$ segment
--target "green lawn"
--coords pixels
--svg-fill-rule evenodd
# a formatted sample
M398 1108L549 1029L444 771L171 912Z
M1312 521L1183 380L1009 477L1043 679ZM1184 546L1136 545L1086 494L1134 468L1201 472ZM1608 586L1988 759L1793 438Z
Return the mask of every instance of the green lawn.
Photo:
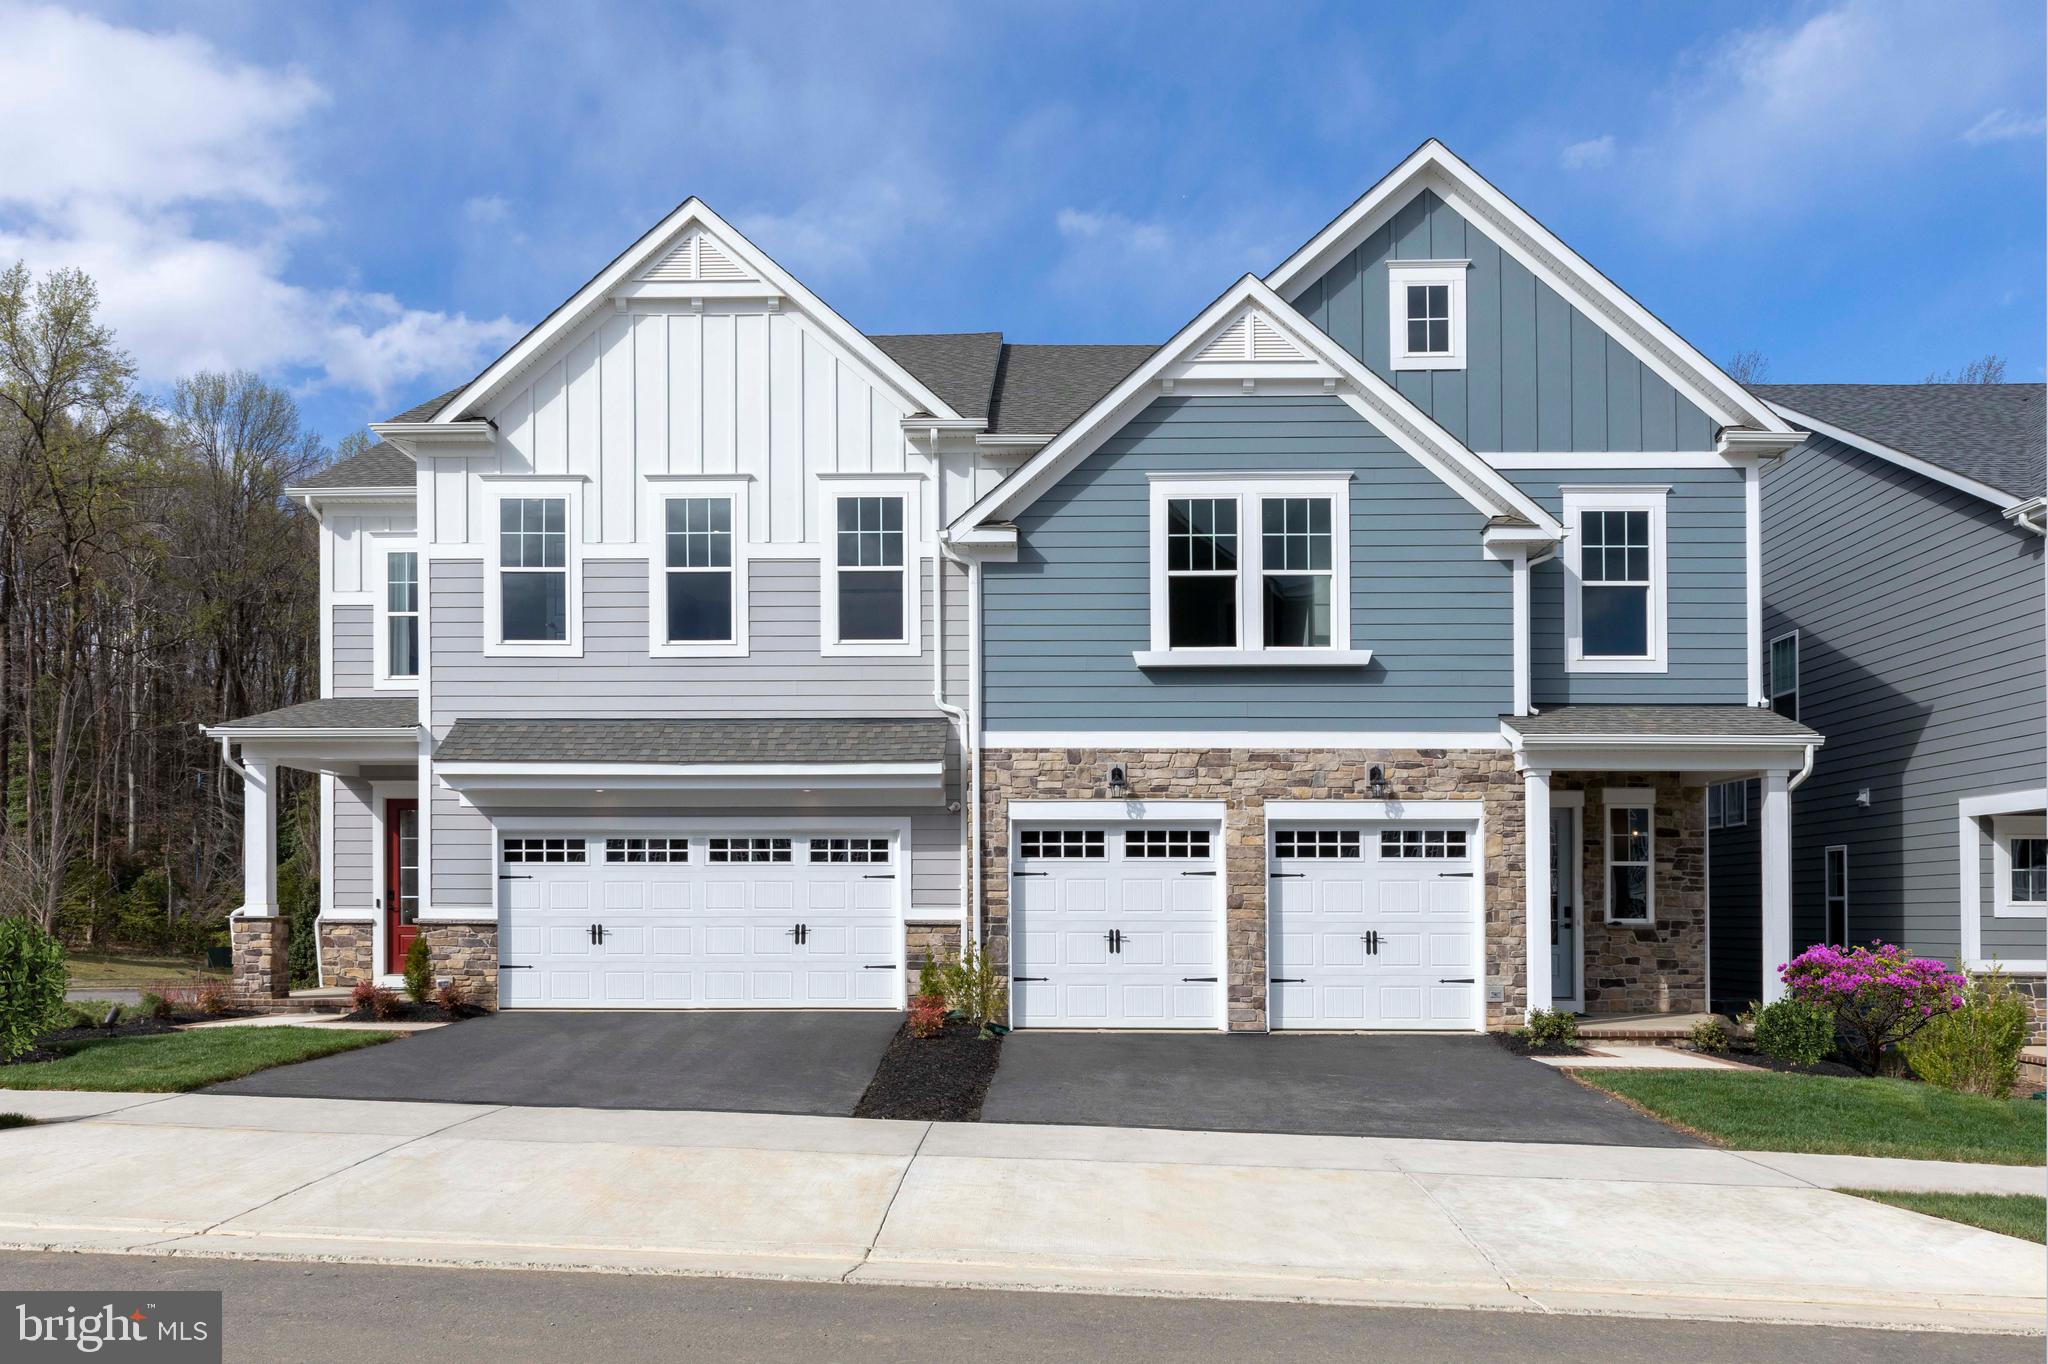
M0 1067L0 1090L186 1091L283 1065L390 1041L398 1034L277 1026L249 1026L199 1029L161 1035L112 1038L70 1044L70 1054L52 1061Z
M2036 1195L1946 1194L1893 1192L1850 1188L1838 1191L1931 1216L1961 1223L2037 1243L2048 1244L2048 1198Z
M2043 1103L2029 1100L1998 1100L1952 1093L1933 1086L1893 1079L1854 1079L1764 1072L1582 1069L1571 1072L1575 1079L1629 1101L1657 1118L1734 1149L1954 1160L2016 1165L2042 1166L2048 1135Z
M228 979L228 972L205 968L202 957L124 954L100 952L71 952L66 954L71 988L119 988L147 990L160 985L193 985L204 979Z

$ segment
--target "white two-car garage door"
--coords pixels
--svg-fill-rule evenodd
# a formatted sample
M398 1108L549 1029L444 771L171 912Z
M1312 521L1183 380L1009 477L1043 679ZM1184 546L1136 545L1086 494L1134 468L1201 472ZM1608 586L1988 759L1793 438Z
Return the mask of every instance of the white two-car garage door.
M890 837L776 835L751 836L506 837L502 840L500 873L501 1001L507 1007L578 1008L900 1008L903 937L897 903L897 848Z
M1024 1026L1172 1028L1216 1028L1222 1025L1220 849L1213 828L1150 824L1089 826L1019 825L1011 869L1013 1020Z
M1269 829L1269 1003L1271 1027L1321 1029L1469 1029L1476 1026L1479 970L1476 834L1472 827L1405 823L1275 826Z

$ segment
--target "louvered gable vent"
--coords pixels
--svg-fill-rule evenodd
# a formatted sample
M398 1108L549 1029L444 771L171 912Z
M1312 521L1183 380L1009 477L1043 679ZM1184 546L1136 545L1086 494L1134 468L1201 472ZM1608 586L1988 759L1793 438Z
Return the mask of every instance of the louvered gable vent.
M748 282L756 277L715 241L702 232L692 232L676 244L642 274L639 279L648 282L695 283L700 282Z
M1293 362L1307 358L1302 350L1265 316L1255 312L1247 312L1238 316L1193 357L1198 361L1221 362L1263 361L1268 362Z

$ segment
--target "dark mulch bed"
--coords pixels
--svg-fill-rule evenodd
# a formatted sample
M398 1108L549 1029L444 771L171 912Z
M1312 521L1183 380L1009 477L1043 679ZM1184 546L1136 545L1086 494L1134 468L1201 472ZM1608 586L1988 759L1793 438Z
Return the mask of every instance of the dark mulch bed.
M975 1023L949 1019L940 1035L923 1039L912 1037L907 1024L900 1028L882 1057L875 1076L853 1112L854 1117L921 1121L978 1122L986 1094L1000 1061L1001 1037L982 1038Z
M1777 1060L1758 1052L1731 1051L1718 1054L1718 1058L1751 1067L1782 1073L1852 1078L1863 1078L1863 1072L1853 1067L1829 1060L1824 1060L1811 1066L1801 1066Z
M52 1031L41 1036L33 1047L10 1060L0 1061L0 1065L18 1065L38 1063L61 1059L79 1042L170 1033L178 1030L173 1023L145 1017L122 1022L110 1028L92 1027L69 1027Z
M1556 1056L1584 1054L1588 1049L1583 1043L1575 1045L1547 1044L1533 1044L1526 1038L1511 1032L1494 1032L1489 1034L1500 1046L1519 1056Z
M466 1008L457 1012L451 1012L435 1004L415 1005L408 1001L401 1001L393 1012L380 1016L360 1007L340 1016L346 1022L455 1022L479 1016L486 1011L478 1008Z

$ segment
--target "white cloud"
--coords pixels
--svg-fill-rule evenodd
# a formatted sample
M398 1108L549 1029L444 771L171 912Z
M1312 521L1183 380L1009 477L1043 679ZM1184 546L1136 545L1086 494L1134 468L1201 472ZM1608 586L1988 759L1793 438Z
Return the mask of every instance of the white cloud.
M1561 167L1568 171L1576 171L1602 168L1612 163L1616 148L1616 138L1611 134L1605 134L1599 137L1573 143L1564 148L1560 158Z
M406 307L390 295L304 285L287 279L294 243L316 229L319 191L301 176L293 156L293 134L329 97L304 73L242 65L187 34L146 32L59 9L0 3L0 125L34 133L10 139L0 193L0 262L23 259L37 272L66 265L87 270L99 284L104 316L135 357L144 380L157 385L200 368L240 367L363 391L380 404L426 380L458 376L517 333L513 324Z
M463 202L462 211L465 222L472 226L481 227L494 226L508 221L511 216L511 206L508 200L499 195L472 196Z
M1962 140L1971 145L1982 145L1995 142L2041 138L2048 129L2048 119L2038 116L2030 118L2020 116L2006 109L1999 109L1987 114L1962 134Z

